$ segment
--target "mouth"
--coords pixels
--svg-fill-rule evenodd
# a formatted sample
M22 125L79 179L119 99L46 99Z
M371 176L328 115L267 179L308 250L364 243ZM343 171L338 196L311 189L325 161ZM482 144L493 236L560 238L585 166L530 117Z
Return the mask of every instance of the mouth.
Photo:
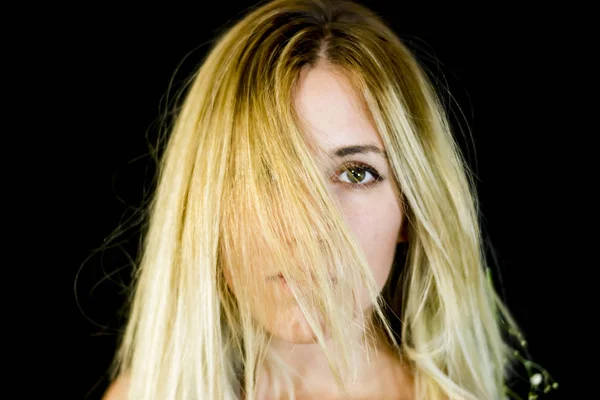
M287 282L285 278L282 273L278 273L270 276L267 279L270 281L277 281L283 284L287 284ZM337 278L334 276L330 276L330 281L334 284L338 283L337 282ZM315 278L313 274L313 281L315 281Z
M272 275L267 278L269 281L274 280L281 281L285 282L286 281L283 275L284 274L279 273L279 274Z

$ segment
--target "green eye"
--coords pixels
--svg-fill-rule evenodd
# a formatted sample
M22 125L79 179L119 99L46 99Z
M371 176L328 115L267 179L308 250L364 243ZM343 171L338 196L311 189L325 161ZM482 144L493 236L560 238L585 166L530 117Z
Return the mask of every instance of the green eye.
M345 163L342 170L336 174L336 180L341 183L354 187L366 187L376 183L383 179L376 170L370 166L366 164L358 162Z
M361 183L366 176L368 172L362 168L360 167L354 167L346 170L348 178L351 182L349 183Z

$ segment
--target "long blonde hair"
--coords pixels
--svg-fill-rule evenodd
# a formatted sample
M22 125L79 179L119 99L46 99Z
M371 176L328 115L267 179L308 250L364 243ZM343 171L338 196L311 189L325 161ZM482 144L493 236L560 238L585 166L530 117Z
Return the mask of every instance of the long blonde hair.
M251 275L267 259L284 268L283 273L301 280L310 273L316 277L316 285L305 292L291 285L298 302L314 332L317 343L324 345L324 335L319 315L330 328L340 359L323 346L339 384L344 388L352 368L350 353L360 344L348 340L347 329L357 323L365 329L367 339L374 335L368 321L356 321L354 288L362 284L370 292L375 318L395 350L413 367L416 399L503 399L504 384L511 368L512 353L502 334L500 318L518 329L487 278L473 179L452 136L444 110L426 74L408 48L377 15L359 4L347 1L309 0L275 0L255 7L232 27L220 34L192 80L177 115L158 172L158 183L150 203L148 226L136 272L129 319L115 362L114 373L130 375L130 399L236 399L242 390L250 400L255 398L256 370L263 362L269 365L281 384L271 389L283 391L290 383L289 372L268 349L270 335L253 319L251 310L261 308L254 295L262 284ZM402 207L407 215L409 240L382 293L378 293L363 254L345 222L314 157L314 153L293 103L300 69L321 64L334 66L351 80L382 139ZM328 281L326 268L335 268L342 280L335 289ZM236 289L232 292L224 279L228 272Z

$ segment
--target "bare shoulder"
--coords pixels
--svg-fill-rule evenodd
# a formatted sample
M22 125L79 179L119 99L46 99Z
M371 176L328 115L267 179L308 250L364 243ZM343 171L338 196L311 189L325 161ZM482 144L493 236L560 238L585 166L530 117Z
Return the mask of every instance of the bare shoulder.
M120 376L112 382L109 386L102 399L103 400L127 400L127 394L129 387L129 376Z

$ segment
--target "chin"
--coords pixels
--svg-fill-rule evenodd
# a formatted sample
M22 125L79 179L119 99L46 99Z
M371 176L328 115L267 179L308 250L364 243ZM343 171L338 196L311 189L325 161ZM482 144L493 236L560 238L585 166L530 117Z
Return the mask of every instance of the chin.
M293 306L286 310L278 311L275 316L268 321L265 321L265 327L275 338L279 340L297 344L312 344L316 343L316 337L314 332L298 306ZM325 337L329 339L329 333L325 329ZM322 319L320 318L321 328L324 328Z

